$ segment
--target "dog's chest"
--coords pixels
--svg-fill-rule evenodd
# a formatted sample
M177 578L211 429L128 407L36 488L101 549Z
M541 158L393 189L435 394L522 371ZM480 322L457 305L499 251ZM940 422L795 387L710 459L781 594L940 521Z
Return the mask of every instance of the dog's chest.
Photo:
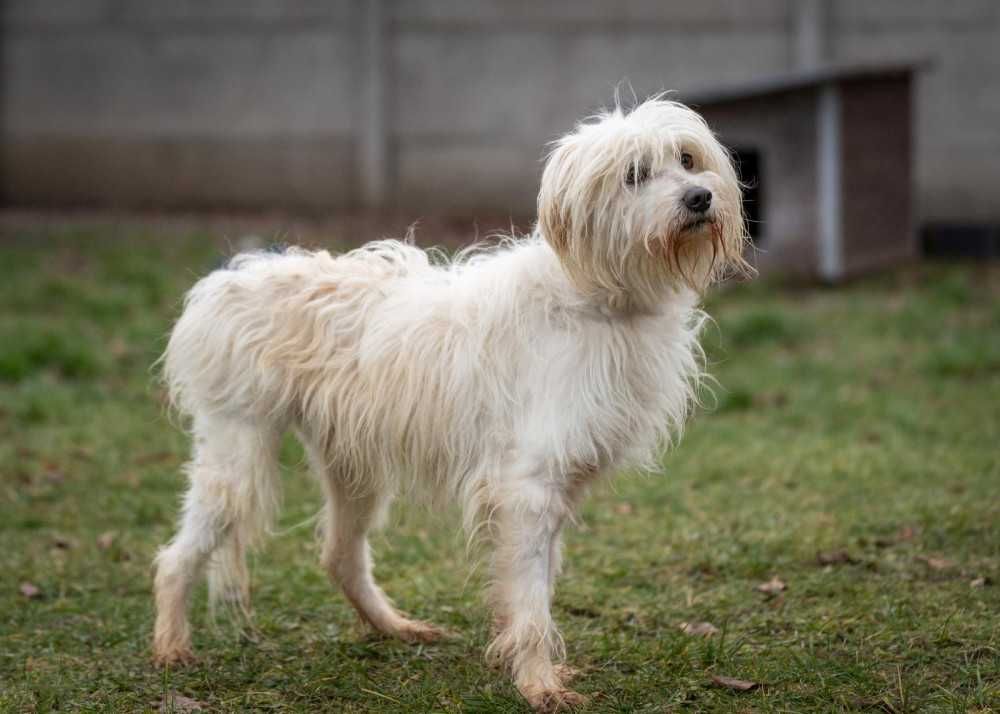
M603 470L646 460L670 433L683 425L691 398L692 381L698 371L695 336L683 314L617 324L609 321L578 324L569 329L551 333L536 346L525 370L524 403L528 410L520 431L523 441L541 452L559 454L559 460L592 469Z

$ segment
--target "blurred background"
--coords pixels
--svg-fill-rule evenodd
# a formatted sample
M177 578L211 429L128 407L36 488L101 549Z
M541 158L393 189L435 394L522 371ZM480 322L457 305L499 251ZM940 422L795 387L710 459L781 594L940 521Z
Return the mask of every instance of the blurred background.
M255 213L274 211L306 219L374 212L406 222L431 216L512 218L526 227L531 218L545 144L619 94L625 103L665 89L698 106L739 156L762 265L833 279L929 253L1000 254L1000 187L1000 4L992 0L707 0L695 3L679 0L368 0L6 0L2 34L2 200L5 208Z

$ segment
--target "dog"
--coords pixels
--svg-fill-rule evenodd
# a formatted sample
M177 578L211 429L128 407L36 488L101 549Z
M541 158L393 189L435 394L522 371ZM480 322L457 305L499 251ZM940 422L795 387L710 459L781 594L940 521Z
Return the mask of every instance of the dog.
M680 435L705 372L698 337L706 316L699 308L700 295L715 281L748 268L741 188L730 156L696 111L659 95L627 110L617 106L583 121L553 145L542 174L536 225L530 235L463 252L445 264L405 241L381 240L339 256L297 249L241 254L197 283L189 293L161 360L172 403L191 420L193 450L179 531L156 556L154 658L163 665L192 659L187 607L194 581L207 568L211 598L249 610L246 550L258 544L272 525L279 500L278 442L288 429L297 434L326 496L320 524L323 566L365 622L381 633L411 641L433 641L442 630L399 612L374 581L367 534L382 522L395 493L423 493L433 509L449 499L461 505L468 534L480 534L492 551L489 596L496 633L486 652L488 661L505 666L521 694L536 710L551 711L585 701L567 686L570 673L550 607L561 560L560 533L589 486L625 468L657 470L661 449Z

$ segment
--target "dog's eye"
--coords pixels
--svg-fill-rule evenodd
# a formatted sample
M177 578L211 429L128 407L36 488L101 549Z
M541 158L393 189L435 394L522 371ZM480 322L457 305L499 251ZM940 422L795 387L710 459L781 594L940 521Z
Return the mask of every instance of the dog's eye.
M694 168L694 160L691 154L685 152L681 154L681 164L684 169L689 171Z
M650 174L650 170L648 166L641 164L631 163L628 167L624 178L626 186L635 186L642 183L648 179Z

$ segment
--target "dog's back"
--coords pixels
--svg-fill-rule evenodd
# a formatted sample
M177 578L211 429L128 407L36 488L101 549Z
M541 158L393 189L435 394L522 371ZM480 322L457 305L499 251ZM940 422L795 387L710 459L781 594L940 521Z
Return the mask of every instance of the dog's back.
M163 374L173 405L190 416L205 411L284 421L299 407L295 401L309 398L293 385L307 382L318 370L331 374L359 341L365 315L384 299L389 282L433 272L424 252L397 241L382 241L335 258L326 251L312 252L294 248L280 253L266 252L239 254L224 267L201 279L186 296L184 310L173 330L163 360Z

